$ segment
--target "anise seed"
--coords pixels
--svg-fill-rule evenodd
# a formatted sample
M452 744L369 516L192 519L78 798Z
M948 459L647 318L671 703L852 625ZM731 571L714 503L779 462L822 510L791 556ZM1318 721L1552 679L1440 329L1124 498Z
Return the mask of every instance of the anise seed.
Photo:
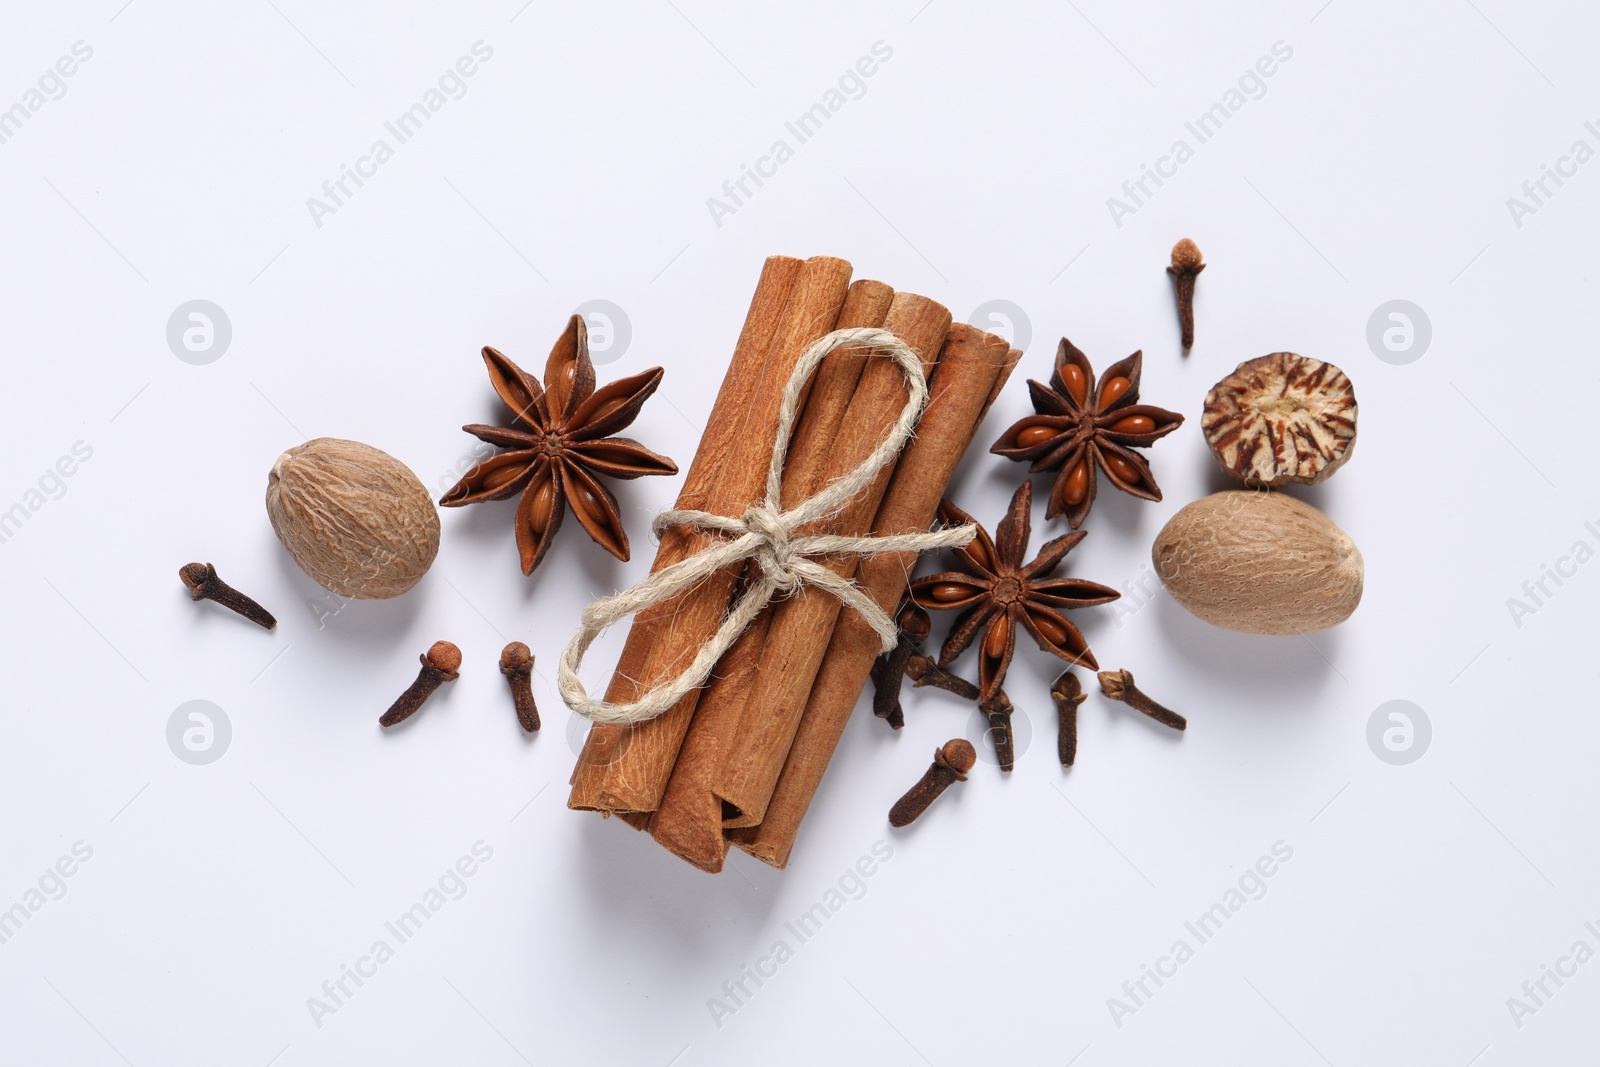
M979 540L975 539L962 549L971 559L986 570L994 570L994 561L989 552Z
M1101 390L1098 403L1099 408L1103 411L1109 408L1119 400L1131 387L1131 380L1122 376L1118 376L1107 381Z
M1127 484L1138 485L1142 480L1139 472L1135 466L1123 457L1113 453L1105 453L1104 458L1109 470L1117 479Z
M530 509L530 521L536 528L543 529L547 524L550 518L555 495L553 478L549 478L536 490Z
M515 467L509 466L499 470L495 471L485 476L482 484L484 489L489 490L497 489L516 479L523 471Z
M1067 504L1075 506L1081 503L1087 495L1089 480L1089 473L1087 461L1082 461L1067 475L1063 496Z
M932 587L928 595L933 599L942 603L951 603L965 598L971 595L969 588L953 583L942 583Z
M1144 434L1154 432L1156 425L1154 420L1148 416L1137 415L1125 417L1110 426L1111 432L1131 434Z
M1054 646L1061 647L1067 636L1067 632L1052 620L1044 616L1035 614L1030 616L1035 626L1044 637Z
M1076 364L1068 364L1061 369L1062 380L1072 398L1081 406L1085 403L1087 395L1087 383L1085 374L1082 368Z
M1031 426L1018 433L1015 439L1015 446L1019 448L1029 448L1049 440L1057 436L1058 432L1053 428L1046 426Z
M627 404L632 398L628 396L618 396L600 406L593 414L591 418L591 423L598 423L608 418Z
M1003 623L997 623L992 625L984 640L983 653L989 659L998 660L1004 656L1008 627Z

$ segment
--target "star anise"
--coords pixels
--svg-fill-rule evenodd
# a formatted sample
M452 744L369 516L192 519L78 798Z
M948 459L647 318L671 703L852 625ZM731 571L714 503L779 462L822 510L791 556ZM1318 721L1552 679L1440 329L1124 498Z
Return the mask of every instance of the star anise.
M1120 598L1118 591L1085 580L1048 577L1086 534L1080 531L1059 536L1044 544L1032 562L1022 563L1031 533L1032 482L1026 479L1015 493L993 539L979 526L974 541L956 551L958 560L972 572L947 571L920 579L911 584L912 599L924 608L961 611L941 651L938 664L947 666L983 632L979 648L980 695L987 702L998 695L1015 650L1017 626L1027 630L1042 649L1070 663L1098 669L1081 631L1060 610L1105 604ZM940 505L940 517L947 526L974 521L947 501Z
M1140 351L1106 369L1091 395L1089 389L1095 381L1091 365L1084 354L1063 337L1049 386L1030 380L1028 384L1036 414L1020 420L1004 432L990 450L995 454L1032 463L1028 472L1058 471L1045 513L1047 520L1065 513L1072 528L1080 528L1095 500L1099 470L1121 491L1152 501L1161 501L1161 493L1146 459L1132 449L1146 447L1183 424L1183 416L1169 410L1137 403L1143 355Z
M439 500L442 506L460 506L522 494L515 514L515 529L523 573L530 574L544 558L569 506L594 541L619 559L629 560L629 545L615 498L596 475L625 479L677 473L676 463L630 439L610 436L630 425L663 379L659 366L596 390L584 318L574 314L547 359L544 386L491 346L482 349L492 385L513 414L511 426L466 425L463 429L486 442L508 449L477 464Z

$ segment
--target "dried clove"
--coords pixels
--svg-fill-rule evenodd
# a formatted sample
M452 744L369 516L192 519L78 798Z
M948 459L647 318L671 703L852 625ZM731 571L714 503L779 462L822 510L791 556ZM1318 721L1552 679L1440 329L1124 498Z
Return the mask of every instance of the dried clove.
M253 599L241 593L221 580L212 564L195 562L187 564L180 568L180 577L195 601L211 600L241 615L268 630L275 629L276 623L274 616Z
M921 645L931 630L931 618L921 606L908 599L902 603L895 619L901 635L896 648L881 655L873 664L871 676L874 687L874 713L896 730L903 728L904 718L900 702L902 678L912 678L914 688L932 686L969 700L977 701L980 692L975 685L948 672L921 651Z
M1058 735L1058 757L1063 767L1070 767L1074 764L1077 745L1077 721L1078 707L1087 699L1075 674L1070 669L1063 672L1051 686L1051 695L1057 706L1059 716Z
M1014 737L1011 721L1014 707L1002 688L994 696L980 704L980 710L985 716L989 725L989 732L994 744L997 759L1001 772L1013 771L1015 758Z
M1199 250L1192 240L1185 238L1175 244L1171 253L1171 264L1166 271L1174 278L1179 319L1182 336L1182 346L1186 352L1192 348L1194 337L1193 297L1196 277L1205 267Z
M428 652L419 657L422 667L415 681L380 718L379 722L382 727L391 727L404 721L416 713L431 694L443 683L460 677L458 671L462 658L459 648L451 642L439 641L432 645Z
M1162 724L1178 731L1187 730L1185 718L1154 701L1136 687L1131 672L1124 670L1098 672L1098 678L1104 695L1113 700L1122 702Z
M531 686L534 658L527 644L514 641L506 645L502 652L499 665L501 673L507 677L517 716L523 730L528 733L538 732L541 725Z
M913 679L913 688L929 686L937 688L969 700L977 701L981 693L976 685L951 673L920 652L916 652L909 659L905 668L906 675Z
M907 673L911 658L920 654L919 645L931 630L931 620L926 611L907 599L900 607L895 618L900 635L895 648L880 655L873 664L871 677L874 688L873 714L886 720L892 729L899 730L905 725L900 700L902 680Z
M970 742L959 738L947 742L942 748L936 750L933 762L923 776L889 811L890 826L903 827L917 819L943 791L956 781L966 781L966 774L976 762L976 751Z

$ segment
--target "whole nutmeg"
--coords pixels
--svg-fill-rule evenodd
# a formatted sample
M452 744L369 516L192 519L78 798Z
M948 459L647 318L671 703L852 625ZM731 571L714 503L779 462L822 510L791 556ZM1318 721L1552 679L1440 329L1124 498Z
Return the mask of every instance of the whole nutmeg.
M1185 506L1166 524L1156 539L1151 554L1156 571L1175 600L1194 615L1212 624L1235 631L1262 634L1302 634L1326 629L1347 619L1357 607L1363 591L1364 560L1354 542L1321 511L1297 499L1277 492L1234 490L1216 493Z
M381 450L353 441L320 437L281 454L269 474L266 504L271 523L280 541L301 569L317 583L340 596L357 599L389 599L412 589L430 567L440 546L440 520L429 493L408 467Z

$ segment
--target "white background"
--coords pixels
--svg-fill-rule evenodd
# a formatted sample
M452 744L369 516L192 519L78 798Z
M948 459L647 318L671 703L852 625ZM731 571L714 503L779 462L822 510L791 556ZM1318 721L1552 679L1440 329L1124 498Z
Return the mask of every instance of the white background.
M1600 963L1589 962L1518 1025L1506 1002L1599 925L1594 632L1600 564L1585 563L1517 623L1506 603L1600 525L1589 425L1597 396L1592 285L1600 164L1589 162L1518 225L1506 203L1600 121L1594 13L1583 5L1451 0L1180 5L891 3L757 7L660 0L579 12L543 2L315 5L296 0L7 4L0 33L0 108L16 103L80 39L94 55L0 149L5 386L0 395L0 508L44 502L0 547L5 665L0 908L19 902L78 840L94 854L0 949L0 1057L10 1064L915 1063L1563 1064L1593 1062ZM477 353L486 343L537 369L573 307L602 298L626 309L634 339L599 378L667 367L635 435L687 467L766 254L846 256L859 273L945 301L959 320L994 298L1022 308L1033 342L951 491L992 525L1022 470L987 454L1066 333L1101 367L1142 347L1146 398L1190 417L1150 453L1167 499L1151 505L1105 490L1064 573L1121 587L1146 580L1150 540L1180 505L1222 486L1198 431L1204 391L1239 361L1285 348L1337 362L1356 383L1362 423L1354 460L1310 498L1356 539L1367 558L1367 596L1350 623L1308 639L1239 636L1200 624L1164 596L1076 613L1104 666L1124 666L1192 723L1179 737L1093 695L1083 709L1078 767L1055 764L1050 658L1023 647L1011 675L1022 753L1009 778L987 763L905 833L883 815L942 741L972 730L970 708L918 691L900 735L859 711L783 873L734 852L720 877L701 875L626 827L564 809L575 738L548 671L584 605L645 575L650 516L674 498L677 478L620 486L635 557L617 564L570 522L534 579L519 575L508 503L445 512L440 559L418 590L396 601L335 607L281 552L261 503L273 458L307 436L353 437L397 455L438 495L474 442L458 426L500 416ZM480 39L494 57L320 228L306 205ZM479 840L494 851L466 887L319 1027L307 1005ZM893 51L864 88L719 227L706 204L880 40ZM465 650L462 678L393 736L374 721L439 637ZM1367 719L1389 699L1413 700L1433 724L1425 757L1393 767L1368 748ZM164 339L173 309L196 298L224 308L234 337L211 365L180 362ZM224 708L233 736L220 761L192 767L168 749L168 717L195 698ZM186 597L176 569L202 559L280 615L272 634ZM1407 366L1380 361L1366 342L1368 317L1395 298L1425 310L1433 343ZM535 648L544 732L520 736L494 658L512 637ZM1195 352L1181 355L1165 263L1181 235L1204 249ZM1280 840L1293 856L1206 945L1185 930ZM1281 40L1293 54L1207 144L1185 130ZM894 854L806 944L784 931L882 840ZM1181 137L1196 154L1118 226L1106 204ZM1120 1020L1107 1003L1182 938L1196 954ZM782 938L795 955L739 1005L722 990ZM59 485L43 476L81 440L93 456ZM621 635L594 652L589 684L601 686Z

